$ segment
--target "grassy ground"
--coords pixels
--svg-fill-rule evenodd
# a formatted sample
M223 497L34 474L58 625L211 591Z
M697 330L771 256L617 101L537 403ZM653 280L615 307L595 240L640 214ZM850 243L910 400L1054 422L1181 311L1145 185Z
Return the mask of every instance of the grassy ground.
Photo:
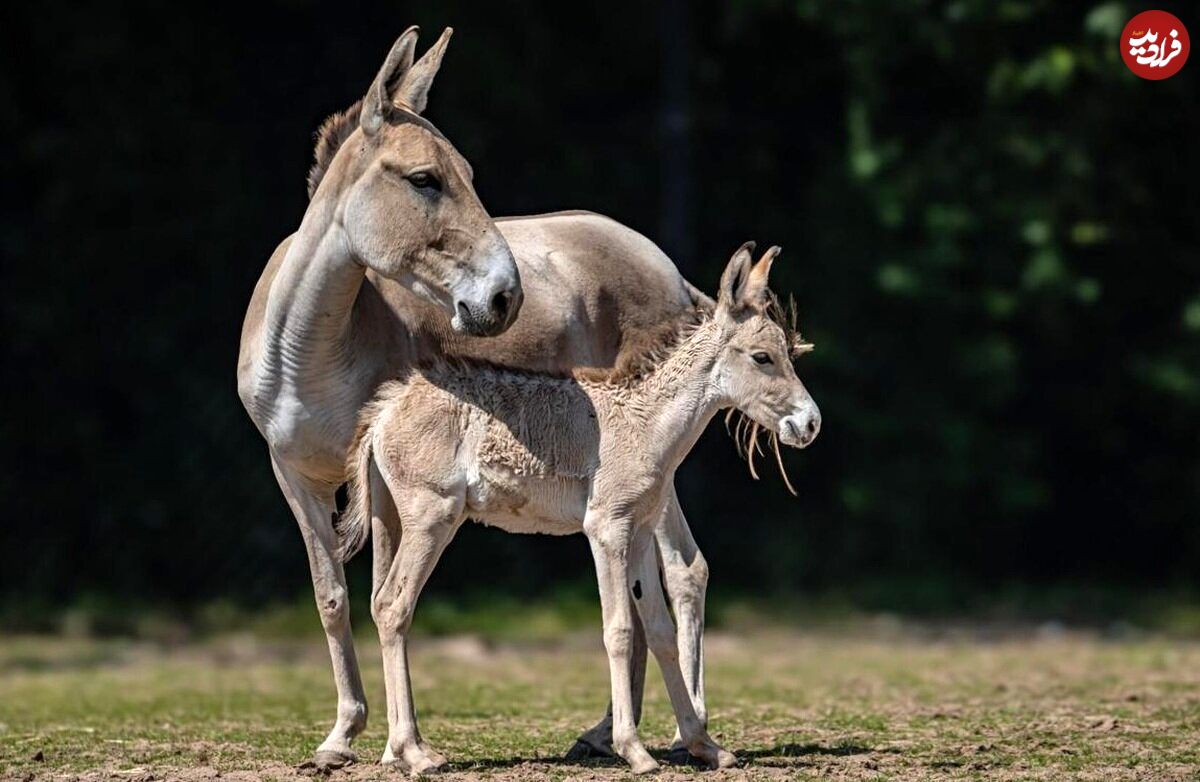
M748 639L716 634L707 645L712 734L743 761L739 769L719 773L668 767L659 778L758 779L1011 779L1180 780L1200 777L1200 643L1159 640L1110 641L1064 632L1010 636L823 633L804 635L766 632ZM0 642L0 778L33 780L292 779L327 727L333 710L331 679L320 640L269 644L237 637L174 648L125 642L68 641L26 638ZM619 764L567 764L559 759L577 733L601 715L607 698L606 664L594 634L555 645L490 647L471 639L426 640L414 654L416 696L426 737L454 763L447 779L616 779L628 776ZM364 642L360 648L373 715L359 746L363 762L334 776L349 780L399 778L377 764L386 730L377 647ZM672 733L668 708L657 671L652 669L642 736L652 751L664 749Z

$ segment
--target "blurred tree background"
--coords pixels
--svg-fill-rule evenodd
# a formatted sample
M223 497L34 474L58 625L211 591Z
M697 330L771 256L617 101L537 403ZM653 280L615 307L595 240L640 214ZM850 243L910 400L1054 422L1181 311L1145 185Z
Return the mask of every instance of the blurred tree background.
M306 205L304 179L318 122L361 96L398 32L419 22L427 46L445 24L457 28L427 112L476 168L478 193L494 216L583 207L610 215L658 240L692 281L710 292L729 253L746 238L785 246L774 287L797 298L804 333L819 346L799 367L824 414L824 431L812 450L786 454L800 498L792 499L768 469L756 484L715 425L679 476L685 510L712 567L714 591L769 595L846 591L868 602L962 607L1003 587L1045 591L1076 583L1137 592L1195 589L1200 558L1200 109L1197 61L1166 82L1142 82L1121 64L1117 40L1124 22L1144 7L1115 2L766 0L562 2L330 4L293 0L254 7L160 3L6 4L0 110L6 205L0 216L3 399L0 545L15 565L0 570L0 600L11 613L93 597L186 608L224 597L249 606L309 594L304 552L257 435L236 398L234 370L240 324L253 284L275 245L298 225ZM533 539L468 526L450 549L430 588L443 594L482 589L526 597L592 577L583 539ZM1162 6L1200 32L1200 7ZM353 582L366 585L367 562L354 563Z

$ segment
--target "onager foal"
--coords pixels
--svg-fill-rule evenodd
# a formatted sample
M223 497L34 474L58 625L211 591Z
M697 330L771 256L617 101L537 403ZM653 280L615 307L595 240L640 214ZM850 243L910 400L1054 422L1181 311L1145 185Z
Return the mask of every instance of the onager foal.
M820 429L820 413L791 366L792 355L806 348L771 316L767 274L780 248L771 248L755 265L749 242L734 255L723 274L716 310L635 368L602 374L587 370L566 378L462 363L440 362L382 387L376 399L364 409L350 458L350 505L339 528L344 556L353 556L373 530L375 559L372 610L382 642L388 704L389 738L383 759L418 773L446 762L423 742L417 729L407 664L406 639L418 595L447 544L467 517L516 533L586 534L593 554L603 610L604 640L610 663L614 750L640 774L658 767L638 738L631 698L631 643L635 607L663 674L682 739L688 750L714 767L731 767L736 758L713 742L698 718L681 673L673 623L659 581L652 531L667 498L675 471L718 409L734 407L793 447L809 446Z

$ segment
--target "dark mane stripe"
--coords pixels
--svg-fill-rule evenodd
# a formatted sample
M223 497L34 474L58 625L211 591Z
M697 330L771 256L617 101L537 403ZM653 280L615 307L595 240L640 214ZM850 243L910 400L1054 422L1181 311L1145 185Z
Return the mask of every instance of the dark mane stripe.
M362 105L362 99L360 99L342 112L335 113L324 120L315 135L314 161L307 174L307 185L308 197L311 199L340 147L358 126Z
M324 120L315 135L314 161L308 172L307 179L307 190L310 201L329 168L338 151L359 125L363 100L360 99L345 110L335 113ZM428 120L400 106L393 105L390 112L391 120L415 124L427 130L439 138L444 138L440 131Z

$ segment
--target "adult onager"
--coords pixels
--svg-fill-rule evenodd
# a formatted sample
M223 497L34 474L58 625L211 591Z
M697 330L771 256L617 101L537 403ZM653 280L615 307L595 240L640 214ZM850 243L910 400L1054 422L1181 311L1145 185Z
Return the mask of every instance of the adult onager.
M639 773L658 768L638 738L632 702L631 644L636 610L665 679L680 734L687 749L714 768L735 765L735 758L712 741L696 714L679 664L674 627L659 581L652 535L670 491L670 479L717 410L733 406L792 446L807 447L820 431L820 413L795 372L790 359L801 343L769 316L768 272L779 248L772 248L752 267L749 246L743 246L732 258L722 278L716 310L633 372L577 372L565 378L441 360L385 385L364 411L348 466L350 503L338 529L347 559L360 548L370 530L375 538L372 607L382 646L389 721L387 752L418 773L445 761L423 742L417 727L406 655L407 636L419 595L447 544L467 517L516 533L586 534L598 577L612 687L613 747Z
M336 767L352 760L351 742L365 726L367 708L352 640L345 578L332 519L358 412L381 383L430 356L459 356L536 370L563 371L579 366L611 366L649 334L712 303L686 283L669 259L645 237L607 218L585 213L564 213L493 221L473 191L471 166L421 113L450 36L450 29L414 64L417 29L411 28L398 39L364 98L322 125L309 181L310 203L298 230L279 244L258 281L245 318L238 362L238 394L267 443L272 467L305 541L317 606L330 649L338 698L336 722L316 752L317 765ZM704 721L702 638L707 569L672 491L656 535L666 586L680 625L679 647L688 688ZM603 752L611 743L611 720L605 717L575 745ZM635 704L645 664L644 638L635 633Z

